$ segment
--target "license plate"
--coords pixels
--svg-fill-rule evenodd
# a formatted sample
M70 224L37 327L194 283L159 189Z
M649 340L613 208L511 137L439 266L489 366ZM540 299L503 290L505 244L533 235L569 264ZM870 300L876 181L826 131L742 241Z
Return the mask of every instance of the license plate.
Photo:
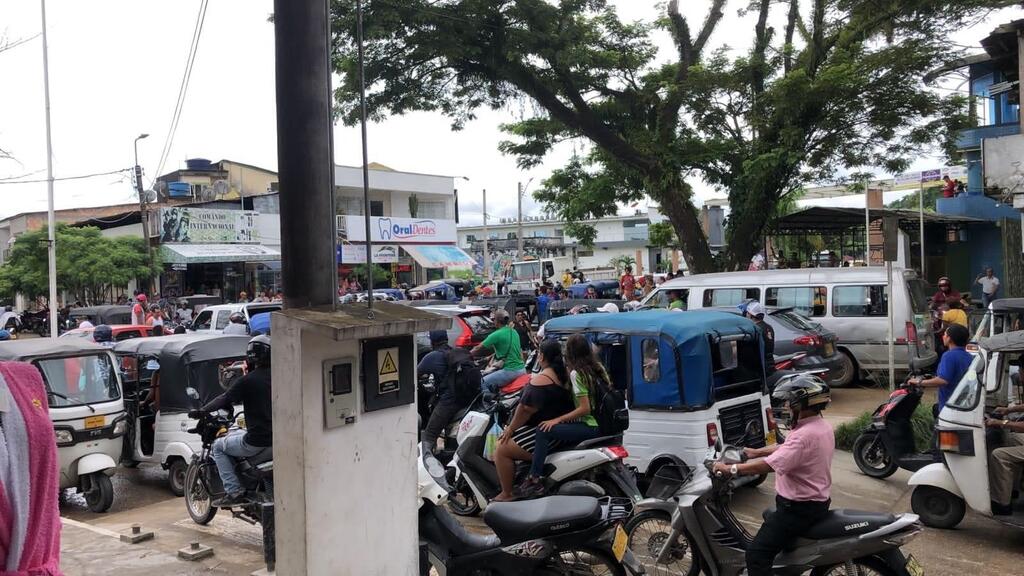
M825 356L830 356L834 354L834 346L832 343L828 342L824 345Z
M924 576L925 573L923 568L917 560L911 555L909 555L905 567L907 572L912 576Z
M771 429L766 435L765 439L766 445L773 445L777 443L776 435L776 431Z
M626 553L628 538L620 523L619 525L616 525L616 529L612 547L612 551L616 561L621 562Z
M105 426L105 415L97 415L95 416L89 416L84 419L84 425L85 429L101 428L101 427Z

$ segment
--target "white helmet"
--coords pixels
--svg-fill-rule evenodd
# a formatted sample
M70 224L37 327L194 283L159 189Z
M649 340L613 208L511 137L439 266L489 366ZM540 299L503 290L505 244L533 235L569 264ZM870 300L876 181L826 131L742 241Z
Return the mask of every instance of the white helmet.
M446 501L451 490L445 477L445 470L442 464L433 456L429 443L422 441L419 445L418 470L418 508L425 499L438 506Z

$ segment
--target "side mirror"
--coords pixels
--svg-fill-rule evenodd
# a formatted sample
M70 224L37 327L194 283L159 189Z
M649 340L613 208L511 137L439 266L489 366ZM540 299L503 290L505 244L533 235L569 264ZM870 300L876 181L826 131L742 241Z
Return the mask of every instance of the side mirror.
M194 387L189 387L186 389L186 393L189 398L193 400L199 400L200 398L198 391Z

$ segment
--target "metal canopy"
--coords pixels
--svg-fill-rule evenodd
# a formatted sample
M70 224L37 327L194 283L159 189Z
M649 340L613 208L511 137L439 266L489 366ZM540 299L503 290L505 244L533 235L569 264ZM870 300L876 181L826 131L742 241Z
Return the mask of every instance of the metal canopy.
M824 207L811 207L782 217L777 221L771 234L780 235L788 235L812 233L836 234L851 228L863 228L865 219L863 208ZM879 220L886 216L893 215L898 216L901 227L916 229L920 218L918 211L912 210L880 209L870 209L869 216L872 221ZM951 216L925 212L924 217L925 223L946 225L953 224L980 223L985 221L967 217Z

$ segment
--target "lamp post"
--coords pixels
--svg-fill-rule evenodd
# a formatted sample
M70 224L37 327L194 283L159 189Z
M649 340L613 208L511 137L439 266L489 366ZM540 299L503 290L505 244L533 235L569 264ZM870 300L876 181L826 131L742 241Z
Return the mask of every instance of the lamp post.
M54 180L52 162L52 142L49 85L46 10L45 0L41 0L41 29L43 57L45 116L47 167L47 194L48 208L47 212L48 232L48 299L50 331L51 339L59 336L56 270L56 249L54 195Z
M142 133L134 139L133 145L134 149L134 169L135 187L139 198L140 218L140 222L142 226L142 231L143 239L146 245L147 259L151 269L153 263L149 237L148 214L146 209L144 192L143 188L141 168L138 161L138 141L148 137L149 133Z
M519 184L518 186L517 199L518 203L517 214L517 260L522 261L524 258L524 249L522 216L522 200L533 178L530 178L525 185Z

